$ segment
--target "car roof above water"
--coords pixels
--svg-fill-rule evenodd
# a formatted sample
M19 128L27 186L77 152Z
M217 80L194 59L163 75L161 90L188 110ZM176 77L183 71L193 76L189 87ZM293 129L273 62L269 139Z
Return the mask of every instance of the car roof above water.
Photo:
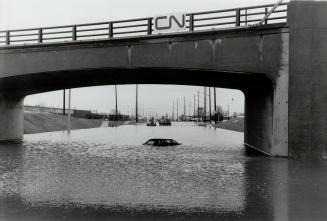
M179 143L173 139L167 138L152 138L148 140L143 144L156 145L154 146L159 145L157 146L166 145L180 145L180 143Z
M153 139L149 139L148 141L152 141L161 140L173 140L175 139L165 138L151 138Z

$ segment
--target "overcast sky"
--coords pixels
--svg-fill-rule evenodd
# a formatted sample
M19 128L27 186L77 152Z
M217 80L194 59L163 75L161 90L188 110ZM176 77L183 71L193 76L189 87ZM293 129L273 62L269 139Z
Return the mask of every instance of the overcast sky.
M96 22L142 17L148 17L160 14L175 12L192 12L223 9L271 3L277 2L277 0L0 0L0 30L23 28L64 25L72 24ZM180 110L182 110L182 100L185 95L187 106L191 100L193 106L193 97L199 90L203 93L203 87L162 85L140 85L139 98L140 108L148 112L171 113L172 109L172 102L179 98ZM97 110L101 112L108 112L114 108L114 86L101 86L103 87L80 88L72 90L72 106L80 109ZM229 104L231 112L243 112L244 108L244 97L241 91L225 89L217 89L217 103L223 106L225 110ZM25 98L25 104L38 105L38 104L57 107L62 107L62 91L51 92L29 96ZM131 112L135 105L135 85L124 85L118 87L119 104L119 108L123 113Z

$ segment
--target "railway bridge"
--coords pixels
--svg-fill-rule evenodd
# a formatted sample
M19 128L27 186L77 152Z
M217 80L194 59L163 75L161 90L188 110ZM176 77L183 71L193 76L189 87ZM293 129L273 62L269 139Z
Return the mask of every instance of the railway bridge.
M0 31L0 140L20 139L23 135L23 101L25 96L37 93L69 88L103 85L124 84L170 84L208 86L237 89L245 94L245 145L250 148L255 148L270 155L306 159L327 159L327 29L324 24L327 19L327 1L313 1L293 0L286 4L261 6L185 14L187 29L182 32L158 34L154 32L154 18L147 18L53 27Z

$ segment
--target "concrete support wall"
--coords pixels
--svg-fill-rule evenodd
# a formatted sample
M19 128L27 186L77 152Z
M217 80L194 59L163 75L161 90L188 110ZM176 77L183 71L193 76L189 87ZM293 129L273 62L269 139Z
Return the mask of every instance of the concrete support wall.
M271 90L267 89L250 89L245 92L245 117L244 140L245 144L249 147L257 149L266 153L271 154L273 146L273 94Z
M288 156L288 117L289 95L288 97L289 89L289 34L282 34L281 37L282 38L281 45L281 57L278 74L274 81L273 104L273 130L273 148L271 152L272 156L281 156L285 157Z
M21 139L23 136L23 120L24 116L23 107L23 102L24 98L22 97L15 96L6 94L0 94L0 124L1 122L0 131L0 141L11 140Z
M288 129L288 107L287 96L283 97L284 92L288 93L287 89L288 85L288 81L277 82L278 87L274 87L260 88L252 88L245 91L245 119L244 142L247 147L254 148L269 155L276 156L281 156L285 157L288 156L288 137L287 133ZM288 77L285 73L284 79Z
M327 159L327 28L326 24L327 18L327 1L305 1L295 0L290 2L289 11L290 39L290 77L289 100L289 154L291 157L305 159Z
M289 72L289 37L288 33L281 34L281 57L279 66L280 68L276 77L270 84L258 82L257 87L253 87L245 90L245 144L249 147L251 147L270 155L275 156L281 156L285 157L288 156L288 108Z

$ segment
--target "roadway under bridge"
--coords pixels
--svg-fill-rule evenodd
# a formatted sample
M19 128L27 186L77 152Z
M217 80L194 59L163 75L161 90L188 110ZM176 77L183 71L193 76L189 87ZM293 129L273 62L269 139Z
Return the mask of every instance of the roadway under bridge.
M327 44L325 40L327 33L324 22L327 18L327 2L317 1L291 1L287 6L287 22L257 26L242 26L217 30L203 30L172 34L150 35L139 37L119 37L106 39L47 43L42 41L42 32L38 32L40 43L25 45L7 45L0 48L0 140L9 140L23 138L23 100L26 95L68 88L103 85L124 84L170 84L221 87L241 90L245 96L245 144L274 156L292 157L306 159L327 159Z

